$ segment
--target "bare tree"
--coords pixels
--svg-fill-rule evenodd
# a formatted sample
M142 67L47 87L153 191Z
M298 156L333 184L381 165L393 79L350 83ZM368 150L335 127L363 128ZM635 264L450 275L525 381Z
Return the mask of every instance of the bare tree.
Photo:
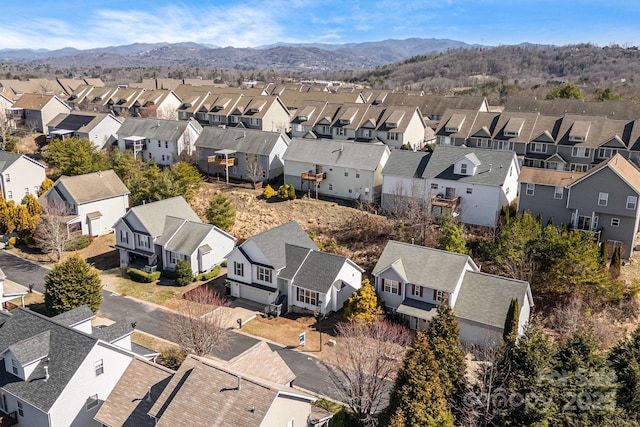
M264 170L259 160L259 155L252 153L247 153L246 162L246 172L255 187L257 182L263 178Z
M40 219L36 227L33 237L36 246L46 253L55 253L57 262L61 262L62 254L70 238L67 223L69 212L68 207L61 201L57 200L45 203L41 206L42 212Z
M185 301L183 314L172 314L168 323L173 335L174 341L187 351L202 356L228 346L231 337L228 331L232 319L228 309L229 301L214 290L203 285L185 294Z
M393 386L393 381L398 370L401 365L406 348L411 342L410 334L403 326L382 321L377 321L367 325L361 322L339 323L336 327L339 338L335 354L335 360L323 362L329 373L329 377L344 401L354 412L361 425L375 425L375 415L386 405L389 394Z

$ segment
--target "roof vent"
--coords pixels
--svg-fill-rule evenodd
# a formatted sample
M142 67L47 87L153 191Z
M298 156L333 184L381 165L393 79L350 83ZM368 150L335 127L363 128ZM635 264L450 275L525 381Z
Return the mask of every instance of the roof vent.
M46 382L50 377L48 364L45 364L44 367L45 372L44 381Z
M241 391L241 377L239 374L237 377L237 386L236 390L239 391Z

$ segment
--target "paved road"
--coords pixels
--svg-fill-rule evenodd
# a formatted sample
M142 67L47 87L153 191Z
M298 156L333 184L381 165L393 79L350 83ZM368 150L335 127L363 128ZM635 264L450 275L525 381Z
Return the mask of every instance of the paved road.
M103 316L113 320L125 319L136 323L137 329L155 336L172 341L171 335L166 325L170 318L169 312L159 306L108 292L103 290L103 302L100 307L99 313ZM325 368L313 357L297 351L273 344L269 344L283 359L297 376L294 384L307 390L339 400L339 397L329 379ZM0 266L8 279L22 285L27 286L32 283L36 291L44 293L44 277L50 271L36 263L23 259L5 251L0 250ZM229 360L257 343L258 339L239 333L234 333L227 349L216 351L213 355L224 360Z

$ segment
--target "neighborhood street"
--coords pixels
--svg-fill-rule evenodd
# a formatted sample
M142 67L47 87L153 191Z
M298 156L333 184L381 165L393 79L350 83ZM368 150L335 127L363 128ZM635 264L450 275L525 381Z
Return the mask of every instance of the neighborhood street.
M109 292L103 290L103 301L98 314L115 321L125 319L136 323L136 329L155 336L171 341L170 331L164 327L168 318L169 311L160 306ZM283 359L297 376L293 384L309 391L335 399L339 399L325 369L317 359L297 351L270 343L270 347L279 353ZM0 266L8 279L24 286L32 284L37 292L44 293L44 277L49 270L33 262L24 259L0 249ZM227 350L213 352L213 356L225 360L229 360L257 343L258 339L239 333L234 333Z

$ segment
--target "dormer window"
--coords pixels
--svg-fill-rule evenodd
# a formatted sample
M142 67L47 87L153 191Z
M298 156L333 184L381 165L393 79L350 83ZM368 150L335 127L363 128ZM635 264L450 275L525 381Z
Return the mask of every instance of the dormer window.
M508 121L503 131L505 137L517 137L519 136L524 123L524 119L520 118L512 117Z
M467 173L467 164L463 163L460 166L460 170L461 174L466 175Z
M590 128L591 123L588 121L576 121L572 126L568 136L569 142L586 142L587 138Z
M445 126L445 131L449 133L454 133L459 132L465 120L466 116L463 114L453 114Z
M17 360L15 358L11 358L12 372L15 375L19 375L19 369Z

